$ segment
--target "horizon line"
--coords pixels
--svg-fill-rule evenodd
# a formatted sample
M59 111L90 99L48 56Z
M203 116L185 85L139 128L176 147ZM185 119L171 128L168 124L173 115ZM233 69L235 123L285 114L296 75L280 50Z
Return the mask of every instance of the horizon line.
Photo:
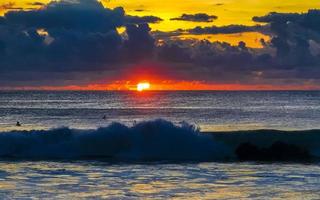
M237 92L235 91L251 92L249 91L257 92L262 91L260 92L267 91L315 91L320 91L320 89L207 89L201 90L194 89L174 90L146 90L142 91L132 90L111 90L105 89L107 90L102 90L96 89L98 90L82 89L55 89L0 89L0 92L13 91L18 91L16 92L23 91L40 91L38 92L45 91L59 92L68 91L75 91L79 92L83 91L92 92L134 92L139 93L158 92L174 92L193 91L197 91L201 92L208 91L218 91L216 92L232 91Z

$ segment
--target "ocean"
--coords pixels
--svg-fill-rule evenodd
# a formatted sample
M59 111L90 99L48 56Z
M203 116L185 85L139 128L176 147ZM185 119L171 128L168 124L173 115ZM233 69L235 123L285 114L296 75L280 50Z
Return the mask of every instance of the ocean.
M175 123L186 122L198 125L204 131L221 131L266 129L289 130L297 130L316 129L320 128L320 91L283 91L257 92L253 91L247 92L197 91L173 92L104 92L96 91L64 92L28 91L20 92L0 92L0 130L16 130L16 121L20 121L24 126L20 127L25 130L46 129L61 127L67 127L79 129L92 129L106 126L113 122L119 122L129 126L136 122L162 118ZM105 114L106 120L102 119Z
M320 199L320 194L320 91L172 91L147 92L124 91L118 92L94 91L1 91L0 99L0 199L54 198L59 199L186 199ZM18 121L22 126L17 126Z

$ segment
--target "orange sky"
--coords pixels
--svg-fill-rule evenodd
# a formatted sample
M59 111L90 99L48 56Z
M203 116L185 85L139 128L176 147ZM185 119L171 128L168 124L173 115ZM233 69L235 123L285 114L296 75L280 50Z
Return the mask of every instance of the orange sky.
M146 80L141 80L140 82L149 82L150 84L150 91L172 91L195 90L224 90L228 91L237 90L319 90L320 86L309 83L304 83L297 85L277 85L279 86L271 85L257 85L235 84L219 84L207 83L199 81L170 81L170 80L153 83L153 82ZM137 91L137 85L139 82L125 81L115 81L114 83L108 84L92 84L81 86L77 85L61 86L22 87L11 88L9 89L24 90L81 90L112 91L126 91L128 90L133 91ZM1 89L6 89L5 87Z

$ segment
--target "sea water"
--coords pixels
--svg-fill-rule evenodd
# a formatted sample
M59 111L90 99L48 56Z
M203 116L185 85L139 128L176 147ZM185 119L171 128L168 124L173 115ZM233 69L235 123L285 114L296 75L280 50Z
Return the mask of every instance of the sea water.
M17 120L23 124L22 129L49 129L55 127L67 127L81 129L89 129L106 126L112 122L119 122L130 126L136 122L161 118L176 123L185 122L197 124L203 131L232 130L272 129L289 130L297 130L316 129L320 128L320 91L271 91L257 92L253 91L247 92L198 91L166 92L116 92L94 91L67 92L37 91L10 91L8 92L0 92L0 130L17 130L16 124ZM107 117L103 120L103 116Z
M0 199L22 199L36 198L75 199L85 198L98 199L241 199L320 199L320 166L318 161L320 156L320 91L244 92L221 92L215 91L179 92L99 92L6 91L0 93ZM242 144L249 142L273 156L279 154L289 155L291 159L270 160L264 161L265 154L257 154L258 160L244 161L238 158L236 149ZM288 149L295 153L298 147L304 150L314 159L303 160L294 159L294 155L288 154ZM278 140L286 147L282 149L271 147ZM15 126L17 121L21 123L20 127Z

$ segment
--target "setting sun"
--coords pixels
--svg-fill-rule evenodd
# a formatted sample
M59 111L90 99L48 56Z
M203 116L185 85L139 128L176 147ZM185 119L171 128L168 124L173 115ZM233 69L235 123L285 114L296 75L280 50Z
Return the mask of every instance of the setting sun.
M146 82L141 82L143 83L138 83L137 86L137 91L142 91L150 89L150 83Z

